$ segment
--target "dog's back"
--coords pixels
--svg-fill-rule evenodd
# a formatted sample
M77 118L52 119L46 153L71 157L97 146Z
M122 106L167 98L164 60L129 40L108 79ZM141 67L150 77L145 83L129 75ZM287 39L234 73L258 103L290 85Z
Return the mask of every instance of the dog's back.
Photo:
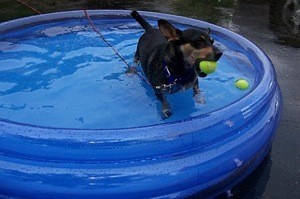
M145 29L145 33L141 36L139 40L135 57L140 62L147 77L152 76L148 73L155 72L149 68L152 66L157 64L153 63L151 63L160 59L153 57L162 53L158 52L160 50L165 49L162 47L167 45L167 40L160 30L154 28L146 21L135 11L134 10L131 14L134 19Z

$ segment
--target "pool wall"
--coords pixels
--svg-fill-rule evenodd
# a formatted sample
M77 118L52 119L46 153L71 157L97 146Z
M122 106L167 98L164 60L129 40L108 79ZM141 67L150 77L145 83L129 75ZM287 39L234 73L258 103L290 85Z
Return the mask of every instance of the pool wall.
M147 12L139 12L144 16L151 18L162 18L179 23L201 27L208 27L234 41L252 55L256 57L255 62L257 73L255 83L251 88L251 92L241 99L221 109L189 119L171 123L133 128L115 129L69 129L45 127L19 123L0 118L0 196L34 198L101 198L149 198L153 197L164 198L181 198L196 194L201 197L213 197L228 190L249 175L262 161L268 153L281 116L282 108L282 96L276 78L274 67L266 55L256 46L244 38L232 32L217 26L197 20L177 16ZM57 20L74 19L85 19L83 10L35 16L16 20L0 24L0 33L17 30L23 27ZM110 10L88 11L92 18L128 18L131 11Z

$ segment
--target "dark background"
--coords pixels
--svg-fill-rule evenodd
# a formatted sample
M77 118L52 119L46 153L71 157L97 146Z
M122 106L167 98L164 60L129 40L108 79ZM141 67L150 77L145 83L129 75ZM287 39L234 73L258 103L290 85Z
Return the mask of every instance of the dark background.
M283 94L284 103L282 120L276 134L271 152L257 170L238 186L232 190L232 198L255 199L263 198L278 199L296 199L300 198L300 161L299 157L300 149L300 109L299 105L300 101L300 31L299 27L300 19L300 0L171 0L167 1L159 0L144 0L142 1L132 0L50 0L46 1L38 0L21 0L42 13L71 10L92 9L131 9L152 11L185 16L202 20L221 26L239 34L250 40L263 50L270 58L273 63L277 73L277 77ZM0 0L0 22L38 14L15 0Z

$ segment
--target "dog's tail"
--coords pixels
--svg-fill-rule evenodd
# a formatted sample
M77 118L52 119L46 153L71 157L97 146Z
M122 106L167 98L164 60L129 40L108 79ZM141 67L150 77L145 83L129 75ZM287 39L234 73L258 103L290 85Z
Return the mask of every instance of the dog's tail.
M140 16L138 12L134 10L134 11L131 12L131 16L143 27L146 31L152 28L152 27L146 20L141 17L143 16Z

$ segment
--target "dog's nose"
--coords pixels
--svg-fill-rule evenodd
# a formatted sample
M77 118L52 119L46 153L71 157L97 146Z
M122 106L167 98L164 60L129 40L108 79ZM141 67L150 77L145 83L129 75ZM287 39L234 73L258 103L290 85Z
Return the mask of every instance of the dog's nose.
M215 54L216 61L218 61L220 59L223 54L221 51L217 51Z
M221 50L214 46L213 45L214 54L214 58L215 60L213 61L218 61L221 57L223 54Z

